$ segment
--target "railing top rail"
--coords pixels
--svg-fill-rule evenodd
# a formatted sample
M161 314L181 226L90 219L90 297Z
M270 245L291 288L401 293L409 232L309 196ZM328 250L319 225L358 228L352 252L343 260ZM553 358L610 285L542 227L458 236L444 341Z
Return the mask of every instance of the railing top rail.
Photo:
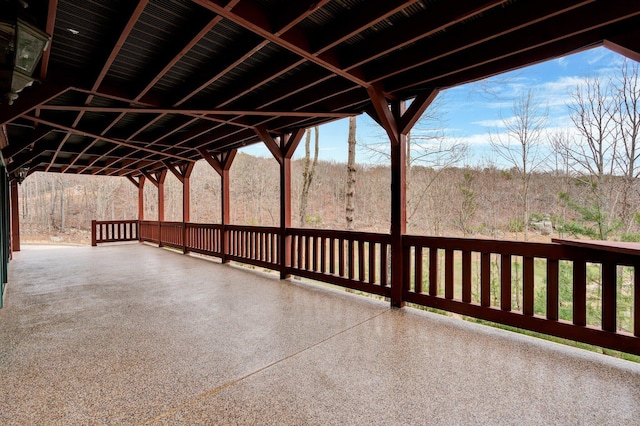
M301 228L287 228L287 235L318 236L329 238L335 238L359 240L365 240L375 242L385 242L387 243L391 241L391 236L388 234L352 231L332 230Z
M569 246L608 252L628 255L633 256L640 256L640 243L610 241L588 240L564 239L552 239L553 243Z
M219 224L205 224L188 222L185 224L187 228L195 228L216 229L221 229L223 225Z
M440 249L463 250L525 256L561 259L567 258L570 254L568 252L567 247L556 243L543 243L482 239L457 238L449 237L439 237L404 235L402 244L406 247L415 245L432 247Z
M275 227L256 226L234 225L225 225L225 228L229 230L235 231L258 232L264 232L279 233L281 228Z
M136 223L139 221L135 220L96 220L95 223L98 224L123 224Z

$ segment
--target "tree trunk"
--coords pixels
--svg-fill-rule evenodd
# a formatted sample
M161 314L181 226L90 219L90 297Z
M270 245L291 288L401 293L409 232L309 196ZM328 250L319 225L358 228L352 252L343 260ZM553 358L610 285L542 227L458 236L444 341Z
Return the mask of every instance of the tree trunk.
M356 131L356 117L350 117L349 120L348 145L347 179L346 200L346 224L347 230L354 230L354 206L355 184L356 180L355 157Z
M305 156L303 161L304 165L303 174L303 185L300 197L299 220L299 226L302 227L306 224L306 213L308 201L308 194L313 180L318 159L319 143L319 130L318 125L314 127L315 132L314 155L313 161L311 161L310 143L311 135L311 130L307 130L305 141Z

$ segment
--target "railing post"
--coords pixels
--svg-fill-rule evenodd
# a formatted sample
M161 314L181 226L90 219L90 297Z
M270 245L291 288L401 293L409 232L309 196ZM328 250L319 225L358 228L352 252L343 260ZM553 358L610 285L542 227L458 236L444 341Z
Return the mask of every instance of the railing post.
M19 217L19 206L18 187L18 183L15 179L11 181L10 188L10 209L11 239L10 237L11 245L11 252L17 252L21 250L20 234Z
M162 223L159 219L158 224L158 245L159 247L163 247L162 236Z
M96 225L96 220L92 220L91 223L91 246L97 246L96 236L97 228L96 230L97 223Z
M187 234L188 236L186 222L183 222L182 225L182 237L183 247L182 251L184 255L185 254L188 252L187 246L188 248Z
M368 112L372 118L384 128L390 140L391 158L391 303L393 307L404 307L404 289L408 287L409 274L403 270L405 263L403 259L405 252L403 248L403 236L406 232L406 167L407 135L423 113L437 96L438 90L425 91L415 98L407 110L403 100L394 100L390 102L386 99L384 93L379 86L373 85L367 88L373 109Z

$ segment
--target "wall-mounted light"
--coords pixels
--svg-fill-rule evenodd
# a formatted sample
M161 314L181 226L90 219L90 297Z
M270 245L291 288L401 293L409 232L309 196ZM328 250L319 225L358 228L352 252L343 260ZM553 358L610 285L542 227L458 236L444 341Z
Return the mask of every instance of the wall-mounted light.
M20 169L19 167L16 173L16 177L18 184L21 184L28 175L29 171L30 170L26 167L21 167Z
M35 80L32 75L43 53L48 47L51 37L43 31L19 17L19 9L17 6L9 19L0 19L0 90L6 102L10 105L18 98L18 94L26 87L31 86Z

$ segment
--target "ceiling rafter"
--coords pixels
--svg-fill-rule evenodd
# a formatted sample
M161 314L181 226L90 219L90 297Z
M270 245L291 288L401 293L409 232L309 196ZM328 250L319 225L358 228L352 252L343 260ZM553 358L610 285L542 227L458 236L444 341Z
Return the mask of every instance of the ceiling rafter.
M145 147L140 147L133 144L93 134L93 133L84 131L66 126L62 124L53 122L36 117L29 117L29 119L35 122L76 134L82 136L96 139L122 146L133 148L141 151L145 151L154 154L159 154L165 156L182 160L190 161L190 159L183 157L161 152L156 150Z

